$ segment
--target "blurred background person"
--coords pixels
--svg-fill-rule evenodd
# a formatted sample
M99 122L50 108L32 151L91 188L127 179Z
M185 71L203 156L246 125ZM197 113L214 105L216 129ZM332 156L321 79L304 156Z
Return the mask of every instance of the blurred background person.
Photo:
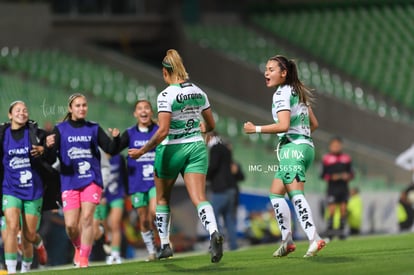
M329 153L323 156L322 163L322 170L321 177L328 183L327 192L328 216L326 235L331 238L337 233L341 239L346 238L345 229L347 218L347 204L349 197L349 183L353 177L352 160L350 156L343 152L343 142L341 137L333 137L330 142L329 147ZM337 206L340 210L340 221L339 232L334 231L334 217Z
M401 231L408 231L412 229L414 221L414 210L410 201L408 197L408 189L401 192L399 200L397 206L396 213L399 225L400 232Z
M246 236L250 243L252 245L268 243L273 243L277 241L281 240L281 233L277 222L274 218L274 213L272 207L266 211L254 211L250 213L249 218L248 227L246 232Z
M239 204L239 196L240 192L239 183L240 182L245 180L245 176L242 169L241 164L235 160L233 158L231 166L231 172L234 177L236 181L236 187L237 191L235 204L236 218L237 216L237 208ZM232 144L227 142L226 144L230 151L233 152L232 148Z
M238 248L237 239L237 232L236 205L238 194L237 180L233 171L237 173L238 169L233 167L234 164L231 150L222 141L217 132L213 132L207 133L206 138L207 145L210 150L209 163L207 174L207 178L210 182L211 198L212 205L214 206L214 211L219 227L223 228L220 222L220 217L223 217L224 222L226 229L229 246L230 251Z
M127 167L128 183L128 193L130 196L132 206L136 209L139 219L141 235L147 249L148 254L147 261L153 261L157 259L156 252L157 251L154 234L154 228L156 200L156 193L154 179L154 170L155 148L138 158L133 157L133 152L142 147L151 139L158 129L158 125L153 120L153 109L151 103L147 100L138 100L135 104L133 115L137 122L125 130L122 135L119 150L121 151L128 147Z
M350 197L347 206L347 219L350 231L350 235L356 235L360 234L363 216L363 206L362 199L360 195L359 190L357 187L355 187L350 189Z
M110 163L111 175L109 184L106 189L104 195L107 201L107 209L109 206L109 214L106 220L108 231L108 235L107 237L110 242L110 254L106 261L107 264L114 263L118 264L122 262L121 257L121 249L122 235L121 230L122 216L124 211L127 179L126 163L122 155L118 154L111 157L109 161Z
M43 221L41 229L44 235L45 246L48 252L48 265L53 266L62 265L70 263L72 255L71 250L71 243L66 234L63 212L62 208L58 209L54 209L43 213Z

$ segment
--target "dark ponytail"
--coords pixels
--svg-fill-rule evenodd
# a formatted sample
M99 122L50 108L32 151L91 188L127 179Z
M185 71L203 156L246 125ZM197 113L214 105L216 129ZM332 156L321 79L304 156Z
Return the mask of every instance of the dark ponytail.
M285 57L281 55L277 55L268 59L278 62L281 71L287 71L286 79L284 85L288 85L292 86L294 90L299 96L299 101L308 105L313 104L314 98L313 100L312 90L304 85L299 79L298 74L297 66L294 60L290 60Z

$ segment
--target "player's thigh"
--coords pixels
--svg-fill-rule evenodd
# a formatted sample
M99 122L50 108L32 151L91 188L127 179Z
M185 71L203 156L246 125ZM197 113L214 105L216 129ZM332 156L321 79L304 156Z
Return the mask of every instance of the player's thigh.
M22 216L23 220L23 223L27 225L27 230L28 230L30 234L35 234L35 233L39 228L40 227L41 215L43 200L43 198L39 198L39 199L31 201L24 201L23 205L24 211L24 215Z
M206 184L206 175L201 173L185 173L184 175L184 179L185 185L191 200L196 207L200 202L207 201L206 196L205 188Z
M166 179L176 179L186 161L186 153L183 149L183 144L175 144L173 145L161 145L157 147L156 151L156 155L154 163L154 171L155 175L159 178Z
M306 182L306 177L305 173L312 163L314 158L314 148L306 144L297 144L289 143L280 147L279 156L279 163L278 170L275 175L274 179L281 179L284 184L295 184L295 180L298 183L302 183ZM296 188L301 188L300 184L289 189L300 190Z
M208 154L206 146L203 142L195 142L186 144L185 143L184 150L186 153L187 160L184 165L182 169L182 173L187 174L185 173L207 174L208 166Z

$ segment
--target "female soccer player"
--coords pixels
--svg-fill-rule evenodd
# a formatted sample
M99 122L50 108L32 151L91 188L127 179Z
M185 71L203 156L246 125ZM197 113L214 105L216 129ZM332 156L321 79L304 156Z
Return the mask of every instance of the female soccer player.
M304 257L315 256L325 245L325 241L321 239L317 231L308 202L304 196L305 173L314 159L314 146L310 133L318 127L318 122L310 106L312 92L299 81L295 62L281 55L277 55L268 60L264 74L267 87L277 88L272 101L272 113L275 123L258 127L251 122L244 123L244 129L247 134L256 133L279 134L279 141L277 153L279 161L279 166L272 183L270 190L270 199L276 215L282 235L282 245L274 252L273 256L278 257L286 256L297 248L292 239L290 210L285 198L286 191L292 202L298 219L310 242L310 246Z
M37 124L33 122L29 121L29 115L28 110L24 102L20 101L16 101L10 104L8 115L10 122L1 126L0 151L3 172L2 187L3 196L2 201L2 207L5 218L5 261L9 275L10 274L16 273L17 257L17 236L22 229L23 244L25 242L25 250L30 252L30 248L26 243L34 244L39 254L39 263L46 264L47 256L42 239L37 232L40 222L43 197L43 182L41 173L42 165L41 161L45 161L43 143L46 137L46 132L37 128ZM22 263L22 271L26 272L30 270L30 266L33 258L33 251L30 253L25 253Z
M152 121L153 113L152 107L150 102L146 100L138 100L135 105L134 113L133 114L137 121L137 124L127 129L121 136L120 151L128 147L128 156L127 160L128 174L128 190L131 197L132 206L137 209L140 225L141 235L149 254L147 260L150 261L156 260L156 250L154 241L153 224L155 220L155 214L156 200L154 178L154 169L155 149L149 151L144 155L137 159L131 156L135 151L143 146L154 134L158 130L158 126Z
M119 145L119 129L108 129L112 134L113 140L110 139L104 131L97 123L86 121L88 106L86 97L78 92L69 97L68 104L68 112L63 121L55 126L53 134L48 136L46 145L56 152L59 158L60 164L61 187L64 216L66 231L75 249L74 265L81 267L88 267L89 262L88 259L92 248L93 240L93 217L96 206L100 201L102 190L102 177L101 172L99 146L107 153L112 154L116 152Z
M162 72L165 81L169 86L160 93L157 99L159 128L148 142L142 147L129 152L130 157L137 159L157 146L155 160L155 177L157 204L156 211L156 222L161 242L161 248L158 259L171 257L173 253L169 243L170 199L171 191L179 173L183 175L184 181L192 203L197 207L199 217L203 225L210 233L210 245L211 261L215 263L221 260L223 253L222 249L223 237L218 231L213 208L206 198L205 192L206 176L208 165L208 158L206 146L200 132L212 131L215 127L215 123L207 96L202 90L188 80L188 76L180 56L176 50L170 48L162 62ZM206 124L199 123L202 116Z
M126 168L125 161L122 155L119 154L112 156L105 154L101 160L104 189L103 198L97 207L94 214L94 230L95 240L98 240L103 237L105 232L101 228L102 224L108 233L106 237L110 240L110 253L106 260L106 264L118 264L122 263L120 249L121 251L121 229L122 217L124 209L125 188L126 180ZM105 165L109 166L104 168ZM103 170L108 170L107 172Z

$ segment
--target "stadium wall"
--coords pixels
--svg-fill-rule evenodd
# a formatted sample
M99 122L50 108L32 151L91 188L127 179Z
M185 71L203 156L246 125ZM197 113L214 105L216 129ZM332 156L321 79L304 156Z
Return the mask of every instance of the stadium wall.
M51 16L49 10L49 5L46 3L31 3L24 4L4 3L0 3L0 47L5 45L13 47L15 46L22 47L38 48L38 47L45 46L45 38L49 35L51 28L50 24L51 20Z
M370 146L393 154L397 154L411 145L414 140L414 126L392 121L386 118L382 118L376 114L359 108L349 103L321 93L317 93L317 102L314 108L319 120L321 129L354 140L361 142ZM201 47L197 44L189 41L183 41L182 48L183 58L186 64L191 70L191 77L202 83L209 83L209 86L225 92L229 96L249 103L270 111L272 90L267 89L264 84L264 80L263 75L258 68L237 60L231 60L223 54Z

